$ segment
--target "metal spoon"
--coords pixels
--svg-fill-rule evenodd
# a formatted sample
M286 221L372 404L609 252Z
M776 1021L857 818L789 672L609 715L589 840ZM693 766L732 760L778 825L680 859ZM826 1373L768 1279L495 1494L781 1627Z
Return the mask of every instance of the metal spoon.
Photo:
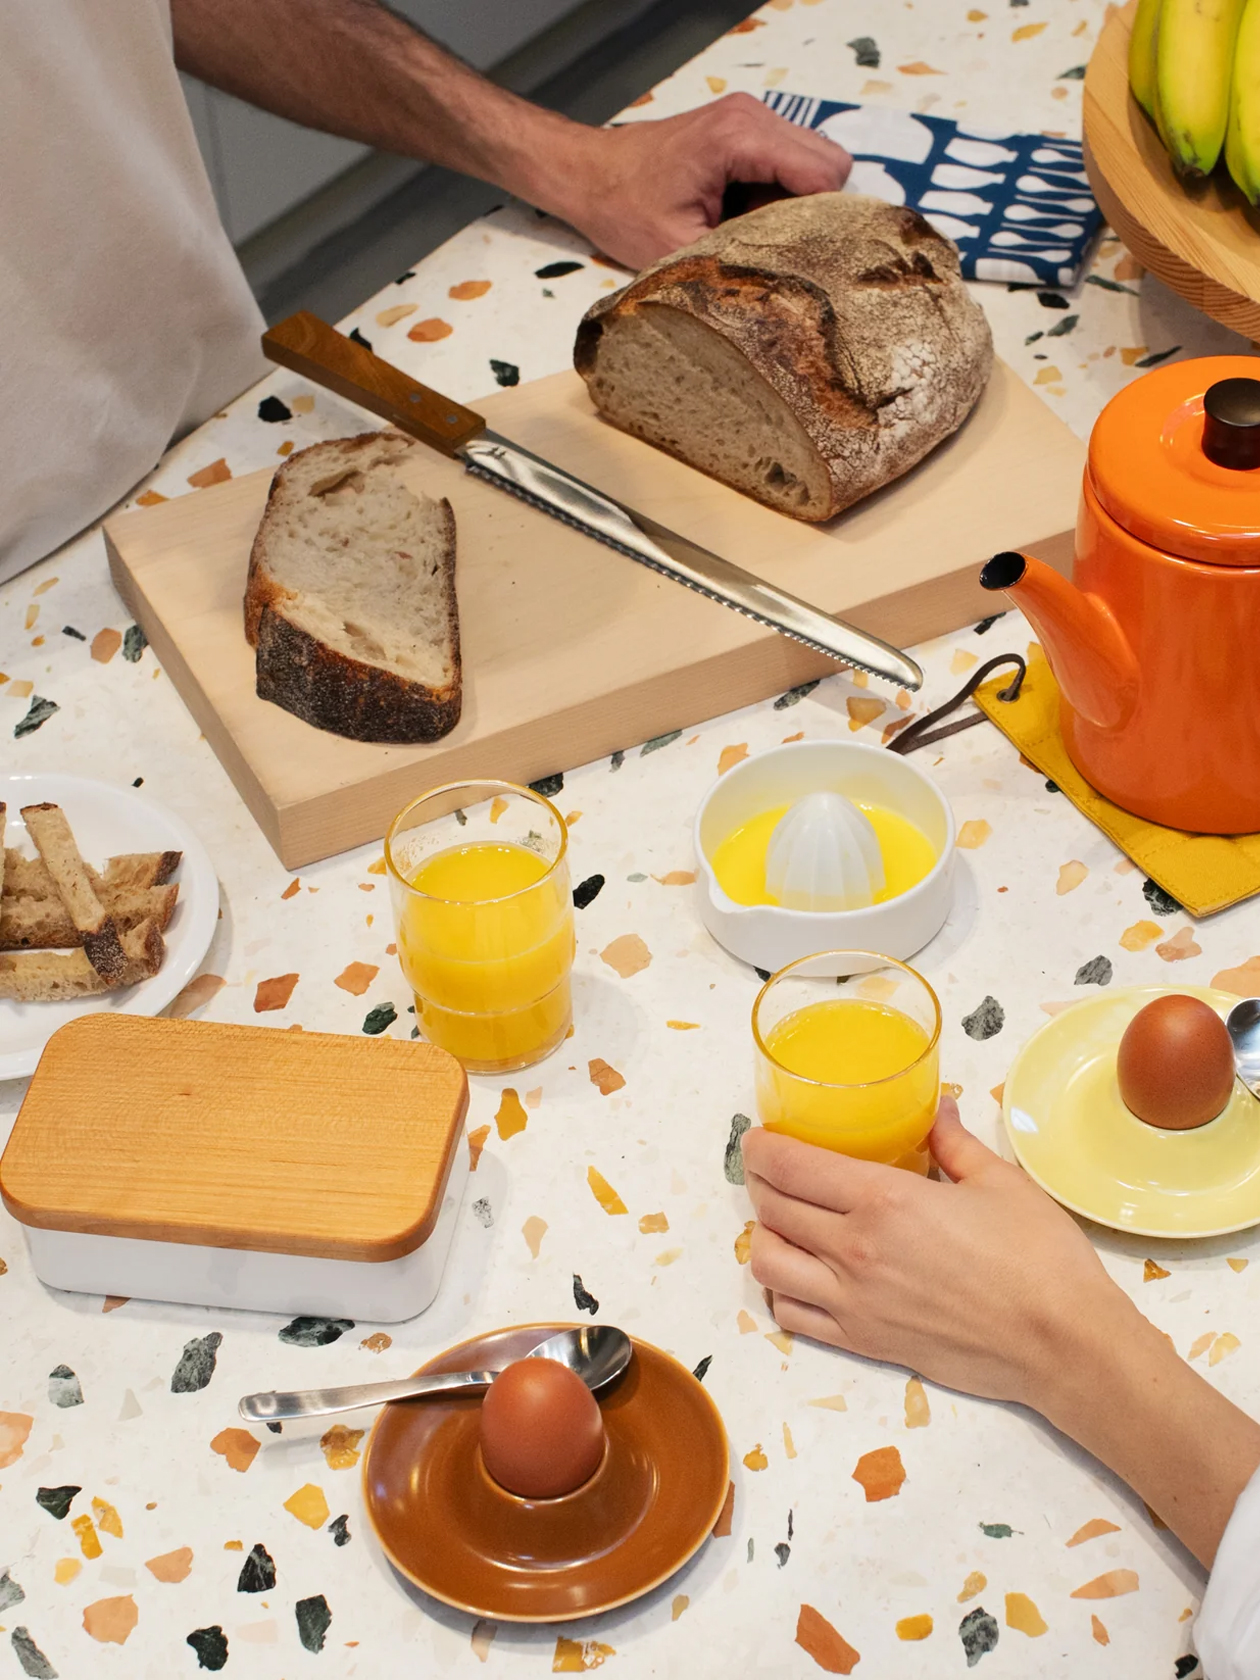
M238 1411L244 1420L265 1423L319 1416L396 1401L434 1395L482 1392L490 1386L501 1367L417 1376L335 1388L290 1392L261 1392L245 1396L239 1403ZM629 1337L616 1327L598 1325L564 1330L542 1341L523 1357L553 1360L567 1366L595 1392L625 1371L633 1349Z
M1260 998L1244 999L1232 1008L1226 1020L1226 1026L1234 1048L1235 1069L1238 1079L1254 1095L1260 1098Z

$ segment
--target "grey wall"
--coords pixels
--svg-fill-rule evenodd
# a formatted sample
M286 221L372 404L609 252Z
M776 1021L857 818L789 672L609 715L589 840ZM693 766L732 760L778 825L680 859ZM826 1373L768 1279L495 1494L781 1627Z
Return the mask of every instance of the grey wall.
M235 244L242 242L323 187L368 153L363 145L308 130L261 111L186 76L182 81L226 229ZM583 0L393 0L396 9L481 70L493 67L583 4ZM624 7L610 6L611 27L624 20Z

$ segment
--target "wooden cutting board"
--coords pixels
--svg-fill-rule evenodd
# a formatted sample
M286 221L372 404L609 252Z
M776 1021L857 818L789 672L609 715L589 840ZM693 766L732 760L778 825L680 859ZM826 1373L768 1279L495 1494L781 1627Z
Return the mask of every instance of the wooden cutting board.
M475 775L530 781L771 695L836 669L829 660L663 578L466 474L460 465L422 447L410 471L416 488L450 499L456 516L464 689L463 718L454 732L430 747L354 743L315 729L254 694L254 657L242 634L242 602L248 557L272 475L264 471L111 520L104 527L114 582L268 839L289 869L378 838L401 805L430 786ZM971 623L1002 604L979 589L978 568L993 551L1018 547L1067 569L1084 447L1008 367L998 361L986 394L962 430L907 476L823 527L799 525L600 422L571 371L501 392L477 405L491 426L693 540L897 645L906 646Z

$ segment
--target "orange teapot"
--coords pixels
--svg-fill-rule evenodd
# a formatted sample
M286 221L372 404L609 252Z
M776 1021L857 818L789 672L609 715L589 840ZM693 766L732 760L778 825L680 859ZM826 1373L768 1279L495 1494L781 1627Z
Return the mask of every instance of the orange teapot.
M1005 591L1033 624L1061 690L1061 730L1071 760L1096 790L1130 813L1179 830L1221 834L1260 832L1260 377L1260 359L1235 356L1191 360L1152 371L1117 394L1102 410L1091 436L1078 517L1072 582L1033 557L1004 552L989 560L980 576L984 588Z

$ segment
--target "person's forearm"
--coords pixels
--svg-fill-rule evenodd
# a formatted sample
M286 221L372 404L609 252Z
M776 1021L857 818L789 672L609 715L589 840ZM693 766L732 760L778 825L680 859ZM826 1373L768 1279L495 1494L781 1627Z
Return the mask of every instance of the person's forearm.
M563 179L563 153L578 125L499 89L374 0L171 0L178 67L242 99L294 121L366 143L381 150L423 159L488 181L547 209L557 208L546 183Z
M718 224L728 183L756 183L794 195L840 191L852 162L843 148L774 114L749 94L733 93L672 117L601 128L576 123L498 88L374 0L171 0L176 56L180 68L240 98L299 123L479 177L574 225L599 250L630 268L640 268L690 243Z
M1047 1419L1104 1463L1138 1493L1201 1562L1210 1567L1236 1500L1260 1462L1260 1424L1237 1408L1178 1356L1170 1344L1118 1290L1110 1315L1078 1324L1030 1393L1030 1401Z
M954 1388L1032 1407L1126 1481L1205 1565L1211 1565L1238 1498L1260 1463L1260 1427L1187 1365L1106 1272L1081 1229L1017 1168L1001 1160L961 1126L953 1098L942 1098L930 1145L949 1182L940 1184L754 1128L743 1139L746 1180L759 1218L752 1240L753 1275L769 1289L779 1325L870 1357L889 1360Z

